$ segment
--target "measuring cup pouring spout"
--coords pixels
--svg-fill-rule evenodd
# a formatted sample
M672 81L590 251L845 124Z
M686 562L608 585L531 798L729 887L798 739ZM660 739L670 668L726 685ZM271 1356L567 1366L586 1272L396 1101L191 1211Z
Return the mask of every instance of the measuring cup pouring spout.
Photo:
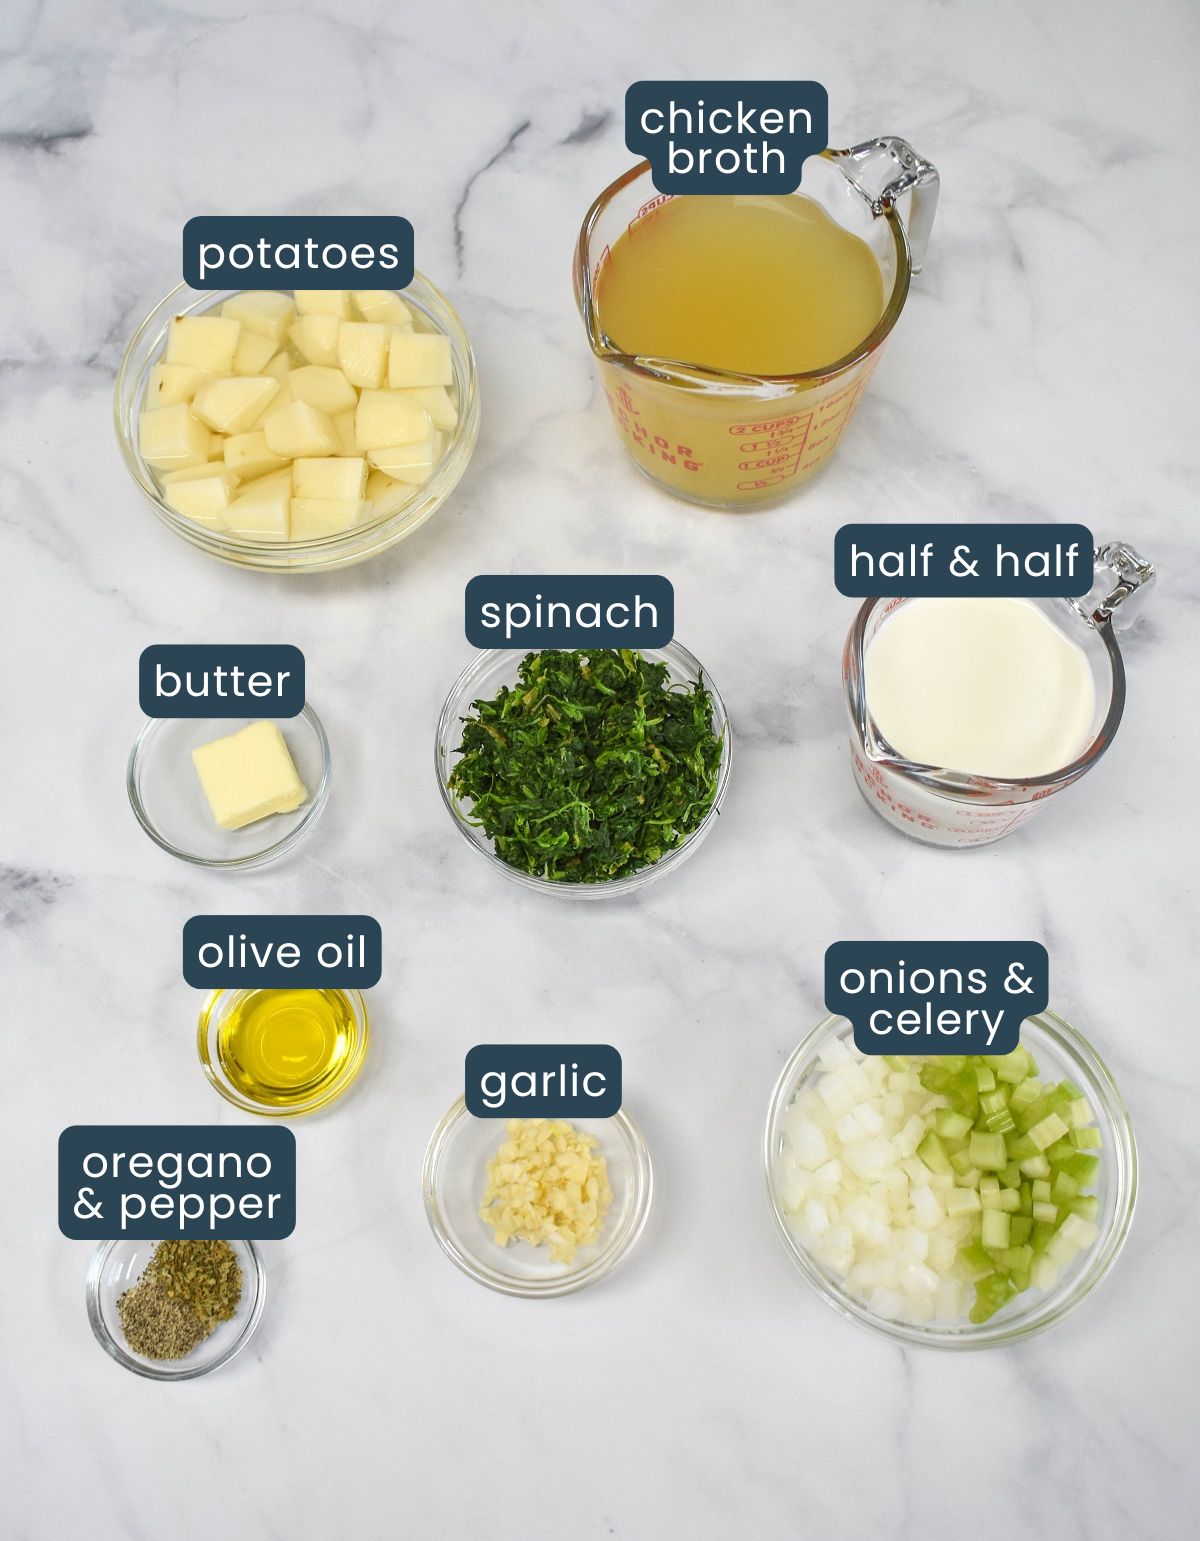
M647 226L674 198L654 190L648 161L634 167L597 196L584 218L575 252L573 280L577 304L618 434L638 469L654 483L690 501L719 508L742 509L779 501L808 480L831 456L858 403L906 301L911 275L921 269L936 208L939 184L937 170L901 138L885 137L807 159L799 195L817 204L830 219L866 244L879 267L884 303L878 322L849 352L817 369L779 375L744 374L707 367L700 362L632 354L606 331L601 305L602 275L618 240Z
M865 687L865 654L876 633L897 610L912 601L906 598L871 599L863 603L849 632L843 655L843 685L849 719L851 760L856 782L867 803L887 822L922 842L948 847L967 847L992 843L1026 824L1050 797L1081 778L1110 746L1121 720L1126 696L1126 675L1115 631L1139 610L1155 580L1155 569L1127 543L1117 541L1095 548L1096 581L1090 594L1080 599L1034 601L1083 649L1092 673L1096 703L1091 737L1082 752L1070 763L1048 775L1016 779L975 775L907 760L885 738L870 714Z

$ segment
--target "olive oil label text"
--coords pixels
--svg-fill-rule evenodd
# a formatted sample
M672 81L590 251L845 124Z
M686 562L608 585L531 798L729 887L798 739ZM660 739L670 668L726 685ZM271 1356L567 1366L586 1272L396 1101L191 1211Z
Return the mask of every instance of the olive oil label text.
M674 625L674 588L666 578L654 575L481 575L470 580L465 589L465 626L468 643L478 648L558 649L663 647L672 640Z
M145 648L139 658L139 706L147 716L157 718L234 718L295 717L305 705L305 658L299 648L283 644L158 644Z
M628 87L625 100L626 145L632 153L650 162L653 185L661 194L790 194L800 186L804 159L825 149L828 143L828 95L817 81L783 81L639 81Z
M845 525L835 535L834 564L835 586L844 596L865 598L918 597L1078 597L1088 593L1094 582L1094 538L1083 524L938 524L874 523Z
M1048 953L1042 944L1030 941L845 941L832 944L825 953L825 1009L852 1021L856 1046L864 1054L1007 1054L1018 1046L1021 1021L1046 1009L1048 1002Z
M183 972L186 983L196 988L368 989L379 983L382 971L382 935L379 923L368 915L209 915L191 917L183 927Z
M553 1045L485 1044L470 1049L465 1060L465 1100L468 1111L478 1118L540 1117L544 1118L611 1117L620 1110L622 1094L622 1066L619 1051L607 1044Z
M194 290L242 289L401 289L411 283L414 273L414 235L411 223L401 216L195 216L184 225L182 236L183 279Z
M256 1240L281 1239L293 1233L296 1217L296 1147L294 1134L285 1127L243 1128L219 1126L115 1126L69 1126L59 1138L59 1229L71 1240L160 1239L166 1237Z

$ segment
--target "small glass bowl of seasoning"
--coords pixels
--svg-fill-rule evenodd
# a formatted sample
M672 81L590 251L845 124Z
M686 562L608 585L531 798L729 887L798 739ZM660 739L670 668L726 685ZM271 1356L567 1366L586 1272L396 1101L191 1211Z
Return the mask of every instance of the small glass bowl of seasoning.
M1033 1057L1041 1083L1061 1085L1086 1103L1093 1133L1078 1151L1096 1171L1078 1183L1075 1196L1089 1205L1088 1242L1055 1264L1056 1275L1042 1285L1023 1287L982 1323L965 1315L917 1320L884 1312L878 1289L868 1298L851 1287L850 1278L816 1255L806 1201L797 1200L794 1163L799 1155L798 1100L807 1097L854 1050L852 1025L842 1017L827 1017L799 1045L780 1074L768 1110L764 1146L767 1189L775 1224L789 1257L819 1294L842 1315L904 1344L956 1350L978 1349L1012 1343L1052 1326L1085 1300L1106 1276L1124 1245L1133 1217L1137 1188L1137 1155L1129 1114L1107 1067L1082 1035L1051 1010L1022 1022L1019 1047ZM1058 1211L1051 1223L1061 1226L1071 1200L1052 1191L1049 1204ZM969 1303L983 1269L973 1259L964 1304ZM840 1091L828 1086L816 1093L819 1101L833 1107ZM849 1167L843 1151L829 1162L841 1174ZM910 1067L940 1060L903 1057ZM998 1269L1009 1254L990 1254ZM870 1217L860 1210L853 1223L866 1224ZM877 1181L885 1185L891 1174L880 1171ZM820 1159L809 1151L799 1164ZM1032 1180L1021 1185L1036 1193ZM992 1212L983 1202L982 1215Z
M667 822L660 843L661 854L613 877L549 875L548 865L532 872L499 855L495 841L477 817L476 804L455 784L465 726L479 720L479 705L492 707L503 689L517 695L524 685L525 655L519 649L480 650L455 681L441 710L434 744L438 786L457 831L492 867L525 888L571 900L594 900L627 896L676 869L697 851L720 817L732 763L732 732L725 704L707 671L683 645L674 641L659 650L650 647L631 654L635 660L651 666L666 665L667 689L679 701L694 703L706 692L710 719L703 724L707 757L702 779L696 778L690 759L699 758L693 738L685 755L660 758L663 779L675 779L679 789L672 812L686 804L685 831L680 838L675 825ZM633 734L645 731L645 724L628 726L639 706L618 699L623 681L609 698L625 714L604 743L610 766L623 754L654 755L653 729L640 741ZM622 797L636 802L642 787L622 787L617 773L601 795L594 779L582 800L593 799L581 817L586 848L597 829L597 799L603 794L619 804ZM566 858L562 844L548 858L565 874ZM576 792L568 788L547 813L555 815ZM610 850L620 850L623 832L611 841ZM581 660L590 660L587 650L575 650ZM691 811L703 800L703 811L696 817ZM524 827L536 826L537 809ZM517 817L525 819L525 810L514 805ZM574 758L575 750L563 753L564 761ZM567 859L577 853L567 844ZM545 691L553 706L554 690ZM560 841L574 840L560 831ZM490 796L496 781L488 779ZM611 823L615 830L621 809ZM638 833L646 839L648 825Z
M161 1242L123 1239L106 1241L97 1247L90 1262L85 1285L88 1317L97 1341L116 1362L134 1373L156 1381L181 1381L205 1375L230 1361L245 1348L260 1323L265 1303L266 1281L260 1254L251 1241L207 1242ZM159 1252L162 1247L176 1250L191 1247L232 1251L235 1266L218 1256L224 1267L194 1271L206 1275L200 1285L189 1282L184 1259L184 1289L171 1296L171 1270L180 1273L180 1258ZM154 1277L156 1256L168 1283Z
M440 1248L458 1268L476 1282L505 1295L542 1299L572 1293L604 1279L627 1257L643 1232L651 1205L653 1182L650 1155L640 1131L624 1109L611 1117L570 1119L572 1131L595 1140L595 1150L604 1160L611 1197L594 1244L579 1246L569 1262L554 1262L548 1247L513 1238L504 1246L496 1242L492 1226L479 1215L489 1185L489 1167L507 1138L506 1120L475 1118L460 1097L434 1130L425 1157L422 1183L427 1218Z
M352 989L288 989L216 990L208 996L198 1021L197 1044L200 1061L210 1082L226 1100L241 1110L268 1117L293 1117L315 1112L340 1098L354 1082L364 1062L369 1040L369 1016L362 994Z
M266 718L279 730L306 794L304 800L291 811L271 813L237 829L225 829L217 822L193 760L193 752L246 729L247 719L151 718L146 721L133 744L127 764L126 785L131 808L143 830L162 849L182 861L216 870L241 870L267 865L295 849L314 829L324 809L331 783L331 753L324 727L312 707L307 705L293 718Z

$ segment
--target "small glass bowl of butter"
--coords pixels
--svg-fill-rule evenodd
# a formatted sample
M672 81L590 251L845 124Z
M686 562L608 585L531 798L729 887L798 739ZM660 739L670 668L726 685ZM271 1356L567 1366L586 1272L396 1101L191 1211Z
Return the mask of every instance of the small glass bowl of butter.
M292 573L340 569L379 554L418 529L452 492L468 466L479 430L479 398L475 359L463 325L449 300L419 272L404 291L362 291L364 311L355 300L346 300L346 319L354 326L383 325L390 313L369 308L391 301L418 342L446 339L453 384L426 394L434 452L431 468L392 467L400 481L384 476L385 490L323 486L289 489L294 498L302 493L306 507L300 536L286 514L288 495L283 498L287 535L273 529L265 507L251 521L259 533L231 529L198 509L193 518L171 505L164 476L194 475L195 467L172 471L143 454L142 417L162 399L178 414L190 410L180 395L204 383L245 388L276 375L279 394L291 396L285 380L292 371L320 374L317 415L330 424L339 406L319 393L338 384L336 341L301 336L302 348L284 327L284 321L331 321L322 314L284 317L271 341L242 322L242 340L272 350L272 359L199 360L200 367L167 364L173 328L179 320L219 318L228 302L236 309L263 296L284 303L292 291L196 291L182 284L156 305L132 337L118 371L113 402L118 446L133 479L159 519L189 543L225 561L256 570ZM263 424L255 422L249 431L223 435L193 418L187 425L210 442L211 467L201 467L207 476L231 471L234 495L260 491L280 473L266 461L244 463L231 459L230 440L249 441ZM320 507L357 498L360 512L342 528L312 517ZM345 457L366 457L366 451L344 444L295 452L302 457L333 454L345 465ZM379 397L405 394L387 388L368 393ZM373 485L381 474L373 463L367 467ZM350 402L359 393L340 380ZM352 420L357 408L340 403ZM303 457L309 468L327 463ZM391 386L387 366L380 385Z
M476 1282L505 1295L544 1299L575 1292L604 1278L627 1257L644 1230L651 1204L653 1181L650 1155L639 1129L623 1108L610 1118L572 1118L568 1122L582 1135L594 1137L605 1162L612 1196L596 1243L579 1247L570 1262L554 1262L548 1247L513 1238L506 1246L496 1243L491 1226L479 1215L488 1182L488 1164L507 1137L505 1118L477 1118L469 1113L461 1096L433 1131L425 1158L422 1183L427 1218L440 1248L457 1267Z
M251 798L261 806L269 805L271 779L278 771L280 786L277 805L286 810L266 813L237 828L223 827L217 816L232 820L258 810L252 807L239 808L238 759L227 766L219 754L215 766L206 765L205 757L220 742L257 725L244 719L149 719L138 734L128 760L126 782L131 807L142 828L158 846L183 861L215 869L243 869L266 865L291 851L314 829L328 798L331 774L330 748L324 727L308 704L295 718L261 719L279 732L304 796L296 805L293 779L272 762L252 768L269 783L264 797L262 787L251 788Z

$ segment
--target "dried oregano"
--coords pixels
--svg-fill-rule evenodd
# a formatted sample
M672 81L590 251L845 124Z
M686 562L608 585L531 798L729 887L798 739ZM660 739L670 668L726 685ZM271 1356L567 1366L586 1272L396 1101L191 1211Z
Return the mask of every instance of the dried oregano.
M137 1353L149 1359L178 1359L186 1356L213 1331L219 1322L233 1318L242 1294L242 1272L236 1254L227 1241L215 1239L160 1241L138 1281L117 1300L118 1315L127 1344Z
M626 649L583 651L547 650L524 657L516 686L503 688L492 701L476 700L463 728L460 757L448 783L457 802L471 804L466 816L493 840L497 856L521 871L563 882L602 882L625 876L657 861L700 825L715 796L722 753L721 738L713 732L713 700L702 678L692 684L672 684L667 666Z

